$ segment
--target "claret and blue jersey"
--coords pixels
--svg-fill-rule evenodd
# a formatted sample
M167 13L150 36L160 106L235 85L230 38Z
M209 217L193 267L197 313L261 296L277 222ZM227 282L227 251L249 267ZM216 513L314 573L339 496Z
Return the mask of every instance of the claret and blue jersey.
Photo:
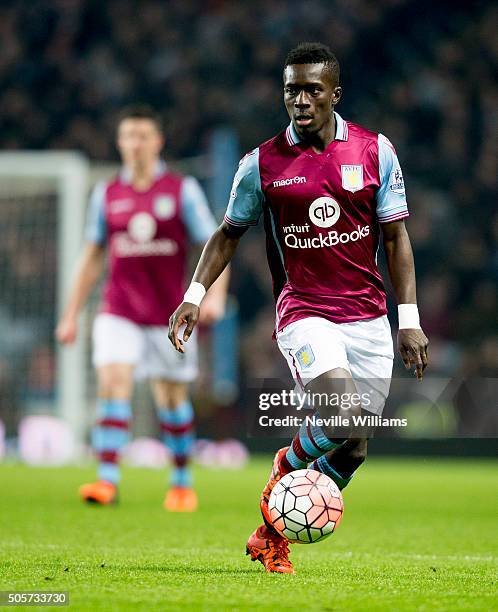
M101 311L121 316L141 325L166 325L171 314L182 300L186 270L187 247L191 243L204 244L215 230L216 225L201 187L194 178L170 172L162 161L157 166L153 184L145 191L137 191L132 185L125 169L114 180L98 184L93 191L90 202L86 231L86 240L101 245L107 245L109 250L109 272L103 292Z
M387 138L344 120L336 112L336 137L322 153L317 153L299 138L292 124L285 130L244 157L235 176L225 221L236 226L255 225L263 214L267 239L267 250L277 304L277 331L297 320L311 316L319 316L338 323L342 323L378 317L386 313L385 291L376 260L381 224L404 219L408 214L402 173L394 148Z

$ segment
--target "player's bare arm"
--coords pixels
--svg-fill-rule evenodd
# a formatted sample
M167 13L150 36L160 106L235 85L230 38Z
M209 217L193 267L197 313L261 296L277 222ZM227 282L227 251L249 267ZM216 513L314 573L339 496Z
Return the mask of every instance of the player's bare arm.
M202 301L202 308L200 308L198 323L200 325L209 326L220 320L224 317L230 277L230 266L228 265L206 293ZM205 243L197 248L193 248L190 259L191 275L201 256Z
M416 284L414 260L410 241L404 221L382 224L383 240L390 277L398 304L416 304ZM397 346L407 370L415 365L415 374L420 381L428 364L427 348L429 341L421 328L406 328L398 330Z
M242 233L236 230L224 222L220 226L205 245L191 282L201 284L207 291L221 275L233 257ZM199 318L199 306L188 302L183 302L175 311L169 319L169 338L175 348L180 352L184 352L184 343L187 342ZM182 338L178 338L178 331L182 325L186 325Z
M69 297L61 318L57 326L55 334L58 341L63 344L71 344L76 340L78 329L78 317L96 283L102 274L104 266L104 258L105 248L98 244L93 242L88 242L82 251L78 265L74 284L70 292Z
M230 276L229 266L227 266L210 288L203 300L199 315L199 323L203 325L210 325L223 318L225 311L226 301Z

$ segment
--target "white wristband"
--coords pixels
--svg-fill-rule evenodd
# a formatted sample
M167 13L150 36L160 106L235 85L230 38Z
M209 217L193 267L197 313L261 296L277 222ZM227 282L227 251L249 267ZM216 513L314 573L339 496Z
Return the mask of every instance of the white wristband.
M191 303L199 307L206 293L205 287L200 283L196 282L192 282L185 294L183 300L185 302Z
M399 329L421 329L419 314L417 304L399 304L398 307Z

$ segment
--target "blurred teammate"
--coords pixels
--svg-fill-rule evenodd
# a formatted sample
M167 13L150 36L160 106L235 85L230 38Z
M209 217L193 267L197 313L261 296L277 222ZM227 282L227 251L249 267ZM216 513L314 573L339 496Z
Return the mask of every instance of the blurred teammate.
M284 101L292 123L286 129L245 156L238 167L225 219L206 245L189 289L170 321L170 339L181 352L198 318L200 299L232 258L241 235L264 214L269 262L277 303L276 340L296 380L310 393L341 393L354 390L360 379L369 379L377 389L377 404L369 409L381 413L392 373L393 350L383 283L375 262L381 234L391 279L399 306L398 348L407 369L415 364L418 379L427 365L427 339L420 328L416 299L415 274L411 246L403 219L408 215L403 178L395 150L387 138L345 120L333 110L341 97L338 62L326 45L305 43L288 53L284 70ZM307 467L326 473L343 489L366 457L367 439L352 436L344 440L329 436L319 427L303 425L289 447L278 450L260 504L265 522L250 536L246 550L253 560L261 560L267 571L293 573L287 542L272 529L268 513L268 498L275 483L287 472ZM182 339L178 338L179 326L188 323Z
M167 321L182 296L189 243L204 244L216 227L203 192L195 179L170 172L160 156L164 141L160 120L151 108L138 106L124 112L118 125L117 144L123 163L122 172L111 181L97 185L91 197L86 232L86 242L66 308L56 330L58 341L70 344L76 339L78 316L103 269L105 252L108 251L108 271L100 309L93 326L93 363L97 370L98 388L98 422L93 434L93 444L99 458L98 481L79 488L83 500L106 504L116 501L120 473L119 466L120 452L128 440L134 379L147 377L151 380L164 442L170 449L174 459L171 483L164 502L166 509L174 511L192 511L198 506L188 462L194 438L194 416L187 385L197 376L197 352L195 343L188 355L179 355L167 341ZM226 274L209 293L204 303L201 318L206 324L223 316L226 290Z

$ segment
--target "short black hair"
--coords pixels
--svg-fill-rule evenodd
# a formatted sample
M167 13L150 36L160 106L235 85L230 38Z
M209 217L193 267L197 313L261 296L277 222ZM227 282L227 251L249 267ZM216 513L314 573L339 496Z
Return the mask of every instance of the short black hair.
M146 119L152 121L158 130L162 135L164 131L162 117L154 108L146 104L135 104L126 107L118 113L117 123L118 127L125 119Z
M303 64L324 63L327 67L332 79L339 84L340 68L339 63L335 55L327 45L317 42L303 42L289 52L285 60L284 68L290 65Z

